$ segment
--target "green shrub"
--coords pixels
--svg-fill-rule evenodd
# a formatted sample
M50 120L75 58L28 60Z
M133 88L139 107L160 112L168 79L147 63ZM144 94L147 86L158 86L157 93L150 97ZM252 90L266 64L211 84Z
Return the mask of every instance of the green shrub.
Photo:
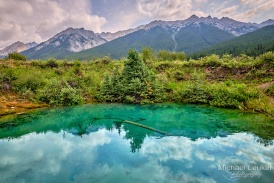
M30 65L36 67L40 67L41 63L41 61L33 60L35 61L31 61Z
M274 117L274 107L272 103L271 105L271 99L270 99L266 97L260 97L258 98L249 100L248 102L247 100L246 106L248 110L252 110L254 112L268 113L269 114L273 117Z
M74 60L73 63L74 68L80 68L82 65L82 63L78 60Z
M68 68L72 67L74 64L75 63L70 61L64 60L63 61L60 65L63 67Z
M30 90L26 90L21 92L21 97L24 97L22 98L27 99L34 102L37 102L36 94L32 91Z
M165 50L160 50L157 55L157 58L161 61L170 61L171 60L171 56L169 51Z
M222 63L218 55L213 54L210 56L208 56L204 59L206 59L206 65L209 66L216 67L221 65Z
M65 72L66 71L62 68L58 68L54 70L55 73L59 75L63 75Z
M261 95L257 89L248 87L244 84L237 84L230 81L225 82L227 83L222 83L210 84L206 83L196 74L194 74L192 80L183 87L181 91L181 95L182 101L189 103L202 103L209 104L213 106L224 107L234 108L238 108L243 109L247 101L254 99L259 98Z
M1 70L0 75L0 82L3 82L10 83L18 78L18 76L15 69L11 68L9 68Z
M274 84L270 85L265 91L265 93L269 96L274 97Z
M192 76L192 81L187 84L183 89L182 93L182 97L183 101L190 103L208 103L210 98L210 96L207 88L201 77L196 73L195 72Z
M272 52L268 52L264 54L259 57L266 63L273 63L274 65L274 53Z
M186 56L184 52L174 52L173 54L174 56L172 57L176 59L174 60L178 60L182 61L186 60Z
M110 63L111 62L111 58L108 56L106 56L95 60L94 63L97 64L101 64L99 63L106 65Z
M47 67L54 68L58 68L58 63L56 59L51 58L47 60L46 65Z
M174 64L168 61L160 61L162 62L157 62L155 65L156 70L160 72L164 72L166 69L174 67Z
M240 108L241 110L244 106L245 102L246 102L251 99L257 98L260 96L259 92L255 89L249 88L244 84L235 84L228 86L226 84L222 83L218 84L212 85L209 91L211 98L210 105L221 107Z
M26 57L25 56L21 54L16 52L11 52L13 53L9 53L7 57L8 59L19 60L26 61Z
M146 47L142 49L142 58L144 62L148 62L149 60L153 60L154 58L154 57L153 53L152 48L148 47Z
M84 102L84 100L79 91L73 88L66 82L61 82L61 83L56 80L52 80L51 82L38 92L38 97L39 101L44 102L50 105L55 106L68 106L80 104Z
M12 82L12 84L13 90L19 93L20 93L24 92L28 90L34 92L41 88L45 85L45 81L43 80L43 76L38 72L33 72L27 75L18 77L18 79Z
M186 60L186 56L184 52L172 52L165 50L160 50L157 55L157 58L161 61L172 61L179 60L183 61Z
M179 70L175 70L172 74L174 79L177 79L175 80L180 81L185 80L185 75L184 77L185 73L184 72Z
M84 76L83 71L82 73L83 65L80 61L76 60L72 63L74 63L73 68L73 73L78 76L82 76L80 77Z

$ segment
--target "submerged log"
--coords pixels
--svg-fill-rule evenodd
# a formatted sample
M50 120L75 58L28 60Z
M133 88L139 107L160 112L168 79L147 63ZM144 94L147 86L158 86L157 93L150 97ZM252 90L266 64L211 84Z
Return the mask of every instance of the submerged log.
M126 120L124 120L123 123L125 123L133 125L147 129L152 131L157 132L163 135L168 136L175 136L171 134L157 129L150 127L145 125L130 121Z

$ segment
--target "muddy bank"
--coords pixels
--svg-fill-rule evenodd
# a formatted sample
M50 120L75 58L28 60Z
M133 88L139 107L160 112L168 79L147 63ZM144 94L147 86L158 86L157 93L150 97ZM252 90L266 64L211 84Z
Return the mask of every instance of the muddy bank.
M48 105L44 104L38 104L25 99L19 97L13 94L5 94L0 96L0 116L3 116L11 114L18 114L23 113L29 110L34 109L48 107Z

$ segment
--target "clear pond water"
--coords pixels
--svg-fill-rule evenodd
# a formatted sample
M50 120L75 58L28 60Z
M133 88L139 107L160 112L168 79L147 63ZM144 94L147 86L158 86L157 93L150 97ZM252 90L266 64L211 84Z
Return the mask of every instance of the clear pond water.
M146 105L100 104L92 104L80 106L64 108L40 110L14 117L8 117L0 118L0 182L7 183L65 182L115 182L127 183L143 182L160 183L207 182L211 183L218 182L274 182L274 148L273 144L274 134L274 122L263 115L244 113L234 110L221 109L205 106L169 104Z

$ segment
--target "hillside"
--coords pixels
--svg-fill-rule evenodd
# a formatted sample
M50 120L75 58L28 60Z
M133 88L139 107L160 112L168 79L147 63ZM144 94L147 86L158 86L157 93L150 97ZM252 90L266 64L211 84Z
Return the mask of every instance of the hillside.
M267 113L274 116L274 82L274 52L269 52L255 58L244 56L235 57L229 56L220 57L215 55L208 56L201 59L188 61L184 59L173 61L164 60L155 57L150 60L143 62L139 54L134 52L134 54L126 60L117 61L113 60L99 59L86 62L80 62L76 60L70 62L65 60L59 61L52 59L41 61L34 61L0 60L1 64L0 71L1 75L0 80L0 86L2 89L2 97L0 97L0 115L10 113L21 112L25 109L39 107L41 103L54 106L67 105L74 105L85 102L98 101L136 103L158 102L195 103L201 103L219 107L238 108L245 110ZM39 105L32 104L31 101L36 101ZM138 70L133 73L132 70ZM134 61L139 62L137 65ZM135 93L139 94L131 96Z
M135 49L140 51L144 47L150 47L154 50L158 51L160 50L179 51L177 52L183 51L187 53L191 53L197 51L214 44L234 38L235 36L225 31L215 27L208 25L204 23L196 23L192 22L187 25L182 27L166 26L157 26L147 29L142 29L104 44L91 49L79 52L68 56L68 58L74 59L78 59L82 60L87 59L98 57L108 56L112 58L117 59L124 57L129 49Z
M207 55L216 54L220 55L229 54L236 56L236 55L245 54L249 56L257 56L268 51L274 51L274 25L270 25L265 27L264 27L255 31L241 36L225 42L214 45L199 52L193 53L195 54L190 54L189 57L196 58L198 58Z
M99 35L97 35L92 31L86 30L82 28L79 29L75 28L69 28L57 34L48 40L30 49L23 52L21 53L24 55L29 59L44 59L53 57L54 58L60 59L65 57L65 56L74 52L79 52L79 51L91 48L107 42L106 40Z

